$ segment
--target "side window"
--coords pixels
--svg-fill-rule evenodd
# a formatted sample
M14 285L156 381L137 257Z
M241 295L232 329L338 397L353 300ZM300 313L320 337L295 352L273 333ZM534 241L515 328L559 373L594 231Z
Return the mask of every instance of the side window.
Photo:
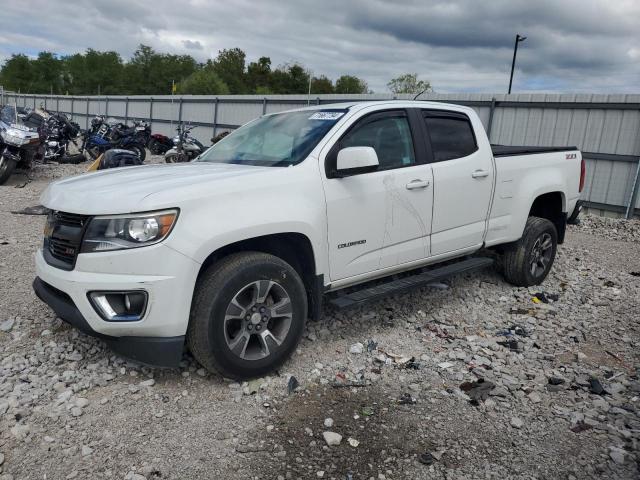
M462 115L458 116L438 116L431 114L425 114L424 117L433 152L435 162L465 157L478 150L472 126L469 120Z
M379 170L385 170L415 165L415 157L410 127L406 116L382 116L368 121L361 125L357 125L354 129L346 134L340 142L340 148L359 146L370 146L376 151L379 161Z

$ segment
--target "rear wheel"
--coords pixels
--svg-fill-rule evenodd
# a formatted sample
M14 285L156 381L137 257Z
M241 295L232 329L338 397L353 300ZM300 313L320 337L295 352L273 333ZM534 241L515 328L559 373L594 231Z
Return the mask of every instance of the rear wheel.
M125 148L135 153L140 159L141 162L145 162L144 161L146 157L146 148L143 146L139 144L134 144L127 147Z
M526 223L522 238L508 247L504 254L503 262L505 279L513 285L526 287L542 283L548 274L553 264L557 249L557 230L553 223L547 219L536 217L529 217Z
M295 348L302 335L307 315L306 291L298 273L287 263L275 256L257 252L242 252L225 258L208 269L202 276L195 290L187 336L187 343L194 357L207 369L231 378L248 378L260 376L272 370L284 362Z
M3 156L0 156L0 185L3 185L9 178L13 172L16 166L15 160L7 158Z
M153 155L157 155L162 153L162 145L156 139L152 138L153 139L150 139L147 145L147 147Z

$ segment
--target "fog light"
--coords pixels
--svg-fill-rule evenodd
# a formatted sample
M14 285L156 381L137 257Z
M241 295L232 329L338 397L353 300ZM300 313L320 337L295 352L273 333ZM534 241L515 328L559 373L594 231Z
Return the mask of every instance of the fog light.
M146 310L148 296L146 291L121 291L117 292L111 291L103 292L89 292L88 297L92 305L99 315L106 321L119 322L123 322L138 321L143 317Z

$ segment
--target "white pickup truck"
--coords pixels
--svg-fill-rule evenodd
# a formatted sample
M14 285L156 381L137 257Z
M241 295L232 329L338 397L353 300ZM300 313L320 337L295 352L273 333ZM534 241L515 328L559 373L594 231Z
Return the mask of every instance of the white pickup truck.
M129 167L82 175L52 183L40 199L49 210L43 247L36 254L35 292L65 321L106 341L116 352L144 363L162 366L177 366L186 347L205 368L234 378L258 377L282 363L299 343L307 319L321 316L323 301L341 309L493 263L494 257L508 282L521 287L542 283L553 263L557 245L563 241L567 215L574 209L586 176L580 152L576 148L492 147L476 112L464 106L417 101L387 101L319 106L263 116L243 126L188 164Z

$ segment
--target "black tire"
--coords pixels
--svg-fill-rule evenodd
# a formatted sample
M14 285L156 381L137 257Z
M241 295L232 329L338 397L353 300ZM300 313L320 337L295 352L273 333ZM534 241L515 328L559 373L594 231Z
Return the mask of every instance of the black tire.
M87 160L84 154L80 153L76 154L68 154L63 156L59 159L58 163L65 164L78 164L83 162Z
M526 287L541 284L549 273L554 261L557 249L557 230L553 223L547 219L536 217L528 217L522 237L516 242L506 248L503 258L503 273L506 280L515 286ZM550 258L544 263L539 254L541 246L546 242L547 238L550 242L549 249L545 251L545 258L548 250Z
M86 149L87 154L88 153L91 160L95 160L104 152L100 152L97 148L89 148L91 149Z
M278 257L260 252L244 252L230 255L209 267L201 276L195 288L187 336L187 344L194 357L208 370L230 378L243 379L261 376L281 365L295 349L302 335L307 316L307 302L304 284L295 269ZM280 345L264 340L264 345L268 344L266 355L257 330L261 326L255 324L250 308L241 311L237 320L225 320L233 301L237 304L239 296L254 282L269 281L284 292L290 301L290 312L286 314L290 318L286 332L281 330ZM246 334L248 338L240 355L233 352L229 344ZM229 332L232 321L237 323L236 337L231 338ZM264 323L263 333L274 331L271 323ZM251 347L257 353L253 359L244 357ZM272 296L270 282L265 300L277 301ZM244 334L237 334L238 330L242 330ZM259 321L261 313L256 312ZM255 330L247 333L252 326Z
M188 157L185 153L180 154L176 153L171 153L173 154L165 155L165 162L168 163L184 163L190 161Z
M133 144L126 147L125 148L125 149L133 152L139 157L141 162L145 162L144 161L146 157L146 149L143 145L139 144Z
M4 157L0 157L0 185L3 185L9 179L13 172L16 166L16 162L12 159L6 158Z
M161 154L161 143L156 140L157 139L151 138L147 144L147 147L151 153L151 154L156 155Z

